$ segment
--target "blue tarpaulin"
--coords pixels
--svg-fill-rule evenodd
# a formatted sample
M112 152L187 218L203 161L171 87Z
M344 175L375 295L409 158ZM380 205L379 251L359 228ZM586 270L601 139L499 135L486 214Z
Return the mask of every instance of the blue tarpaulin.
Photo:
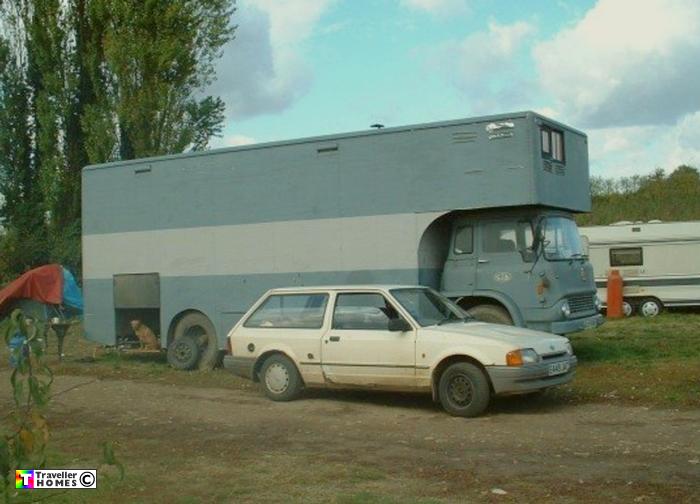
M63 303L65 306L73 308L81 312L83 311L83 299L80 287L78 286L72 273L64 267L63 270Z

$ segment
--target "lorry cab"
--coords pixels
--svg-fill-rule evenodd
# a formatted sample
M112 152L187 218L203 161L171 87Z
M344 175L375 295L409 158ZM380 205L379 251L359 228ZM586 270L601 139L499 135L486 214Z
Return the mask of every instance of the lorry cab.
M570 213L553 209L534 208L495 212L469 212L455 217L452 223L450 244L442 276L441 290L476 318L487 321L525 326L560 334L582 330L602 323L592 269L587 257L575 223Z

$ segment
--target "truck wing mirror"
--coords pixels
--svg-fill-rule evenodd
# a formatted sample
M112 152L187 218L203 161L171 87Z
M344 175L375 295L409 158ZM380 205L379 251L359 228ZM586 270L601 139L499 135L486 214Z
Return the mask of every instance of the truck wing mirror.
M533 262L535 259L535 255L536 257L535 251L531 248L524 248L519 251L521 255L523 262Z
M389 319L388 326L388 330L392 332L403 332L410 331L412 328L410 324L402 318L398 317L399 318L395 318Z

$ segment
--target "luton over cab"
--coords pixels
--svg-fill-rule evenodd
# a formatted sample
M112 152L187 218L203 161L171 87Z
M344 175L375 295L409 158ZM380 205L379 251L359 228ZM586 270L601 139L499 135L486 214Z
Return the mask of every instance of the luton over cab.
M187 337L168 357L173 367L210 367L218 363L227 333L261 294L274 287L343 284L418 284L436 289L477 319L564 334L601 324L592 269L583 248L572 214L590 210L587 138L583 133L531 111L277 142L90 166L83 170L83 248L86 334L95 341L110 344L132 332L131 321L138 320L152 329L164 348Z

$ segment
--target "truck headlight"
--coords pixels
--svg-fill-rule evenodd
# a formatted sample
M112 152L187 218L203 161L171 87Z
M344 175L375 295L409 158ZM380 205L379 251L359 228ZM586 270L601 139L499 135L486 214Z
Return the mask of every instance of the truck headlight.
M509 352L506 355L506 362L508 366L521 366L525 364L537 363L540 361L540 357L534 349L529 348L525 349L520 349Z
M571 310L568 301L564 301L564 302L561 307L562 314L567 318L569 318L571 314Z

